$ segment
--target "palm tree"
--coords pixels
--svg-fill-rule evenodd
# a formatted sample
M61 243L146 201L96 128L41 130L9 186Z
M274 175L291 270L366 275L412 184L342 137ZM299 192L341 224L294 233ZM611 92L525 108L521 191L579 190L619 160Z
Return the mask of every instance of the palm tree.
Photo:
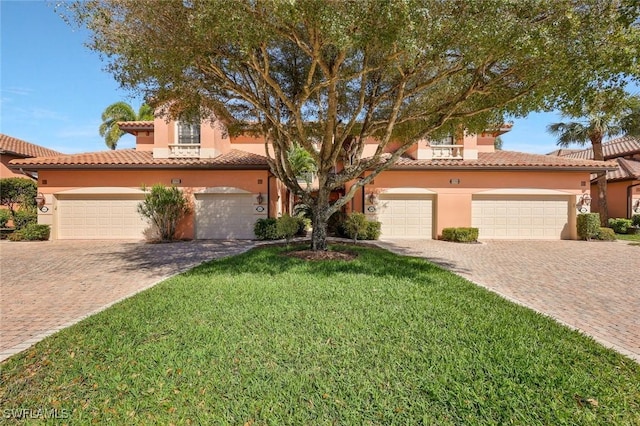
M590 143L592 148L594 160L604 161L603 147L602 143L604 138L610 138L625 134L636 136L640 135L640 97L625 95L621 98L614 93L602 91L589 100L585 101L580 115L564 112L564 116L578 121L553 123L547 126L547 131L557 137L557 145L565 148L573 144L584 145ZM606 226L608 222L608 211L606 198L607 186L606 172L601 172L597 174L598 194L598 207L602 226Z
M111 149L115 150L118 142L124 133L117 124L118 122L129 121L145 121L154 119L153 109L145 103L141 105L137 114L129 104L123 101L119 101L108 106L102 114L102 123L99 128L100 136L104 136L106 145Z

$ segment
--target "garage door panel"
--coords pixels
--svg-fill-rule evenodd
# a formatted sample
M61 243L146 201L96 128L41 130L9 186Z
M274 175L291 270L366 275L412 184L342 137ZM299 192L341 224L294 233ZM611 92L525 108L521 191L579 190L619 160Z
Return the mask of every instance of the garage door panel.
M140 239L144 237L143 231L149 226L137 211L137 207L143 197L130 197L120 198L116 195L111 197L97 196L94 200L90 194L80 198L60 198L57 205L58 211L58 239Z
M381 223L381 238L423 238L428 239L432 238L432 216L433 204L432 197L428 196L407 194L389 195L391 194L382 194L379 199L378 212L378 219Z
M255 222L258 218L254 214L253 198L251 194L205 194L197 196L196 205L196 238L201 239L251 239L254 237L253 230Z
M515 196L505 198L477 197L473 199L472 216L472 226L479 228L479 237L489 239L493 238L534 239L560 239L568 223L568 213L569 203L567 197L543 197L526 198Z

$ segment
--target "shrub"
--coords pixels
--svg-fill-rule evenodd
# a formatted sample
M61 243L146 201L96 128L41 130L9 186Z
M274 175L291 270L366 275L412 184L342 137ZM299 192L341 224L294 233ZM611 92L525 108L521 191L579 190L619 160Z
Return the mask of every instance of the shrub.
M345 212L339 211L331 215L327 223L327 230L328 234L340 237L347 237L344 227L344 223L346 219Z
M50 233L50 225L43 225L34 223L30 223L23 228L16 231L7 237L12 241L44 241L49 239Z
M344 229L347 236L353 239L355 243L360 236L362 240L366 236L368 229L368 222L364 213L354 212L348 215L344 223Z
M0 209L0 228L3 228L7 226L7 223L11 217L10 211L7 209Z
M263 219L258 219L254 226L254 234L258 240L273 240L278 239L277 222L277 218L265 218Z
M138 212L145 218L158 230L161 241L169 241L174 239L178 222L190 211L189 202L181 190L174 186L168 187L161 184L157 184L152 186L150 191L146 193L145 198L142 202L138 204Z
M367 227L366 236L362 239L371 240L377 240L380 238L381 232L381 222L375 221L368 221L367 223Z
M290 240L298 233L299 229L299 222L298 218L290 216L286 214L276 219L276 230L278 237L285 239L288 246Z
M640 214L636 214L631 217L632 225L632 226L639 227L640 227Z
M13 212L13 217L14 227L19 230L25 227L30 224L37 224L37 212L32 209L21 209Z
M577 232L580 239L587 240L596 237L599 231L600 225L599 213L585 213L577 215Z
M306 236L307 232L311 225L311 220L305 217L303 217L295 216L298 222L298 228L297 235L300 236Z
M613 229L614 232L620 234L626 234L627 230L632 224L632 220L624 218L610 218L608 221L609 228Z
M611 241L616 240L616 236L614 230L610 228L602 227L600 227L595 237L598 240L607 241Z
M459 227L455 228L444 228L442 232L442 239L446 241L459 242L477 242L479 232L479 228L463 227Z

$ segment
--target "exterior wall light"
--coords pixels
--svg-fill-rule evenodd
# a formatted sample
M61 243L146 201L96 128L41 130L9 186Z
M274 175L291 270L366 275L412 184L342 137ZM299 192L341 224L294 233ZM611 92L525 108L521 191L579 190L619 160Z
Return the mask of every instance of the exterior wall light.
M578 208L581 213L586 213L589 209L592 200L591 196L587 193L580 197L577 204Z
M264 200L264 198L262 194L261 193L261 192L257 195L256 200L259 205L263 204Z
M368 200L370 204L375 204L377 201L377 197L375 193L374 192L370 192L368 195Z
M46 201L44 194L42 192L38 192L37 196L33 198L35 199L34 200L39 209L40 208L45 205L45 201Z
M640 213L640 199L638 199L633 206L633 212L636 213Z

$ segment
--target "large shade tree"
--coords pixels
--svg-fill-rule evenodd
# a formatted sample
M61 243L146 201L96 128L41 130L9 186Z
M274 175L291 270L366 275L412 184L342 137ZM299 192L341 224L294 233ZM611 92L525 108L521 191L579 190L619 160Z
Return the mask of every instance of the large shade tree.
M91 30L90 46L108 60L107 68L125 88L139 90L169 118L196 109L224 120L231 132L254 130L265 136L268 159L272 172L313 210L312 249L326 249L327 218L347 203L357 191L390 166L417 140L444 136L461 127L475 132L501 121L504 114L519 116L570 101L594 81L610 81L614 76L638 70L637 19L640 7L633 0L513 0L293 1L269 0L247 1L217 0L205 1L97 0L73 3L70 16ZM300 184L286 154L298 144L314 159L318 190ZM375 155L362 157L365 141L377 140ZM330 198L330 192L354 182L337 201ZM385 153L392 142L399 148L391 154Z
M591 93L585 95L579 105L575 104L570 108L566 108L562 113L569 121L554 123L547 126L547 130L557 137L557 144L562 147L568 147L575 144L584 145L590 144L593 152L593 160L605 160L603 149L603 140L625 134L633 136L640 136L640 98L636 96L630 96L620 90L595 90ZM597 175L598 197L598 210L602 227L606 226L608 222L607 189L607 172L602 172Z
M105 143L109 149L115 150L119 141L125 133L118 127L118 122L133 121L145 121L154 119L154 112L152 107L145 103L141 105L137 113L131 105L123 101L119 101L112 104L107 107L102 114L102 123L99 128L100 136L105 137Z

